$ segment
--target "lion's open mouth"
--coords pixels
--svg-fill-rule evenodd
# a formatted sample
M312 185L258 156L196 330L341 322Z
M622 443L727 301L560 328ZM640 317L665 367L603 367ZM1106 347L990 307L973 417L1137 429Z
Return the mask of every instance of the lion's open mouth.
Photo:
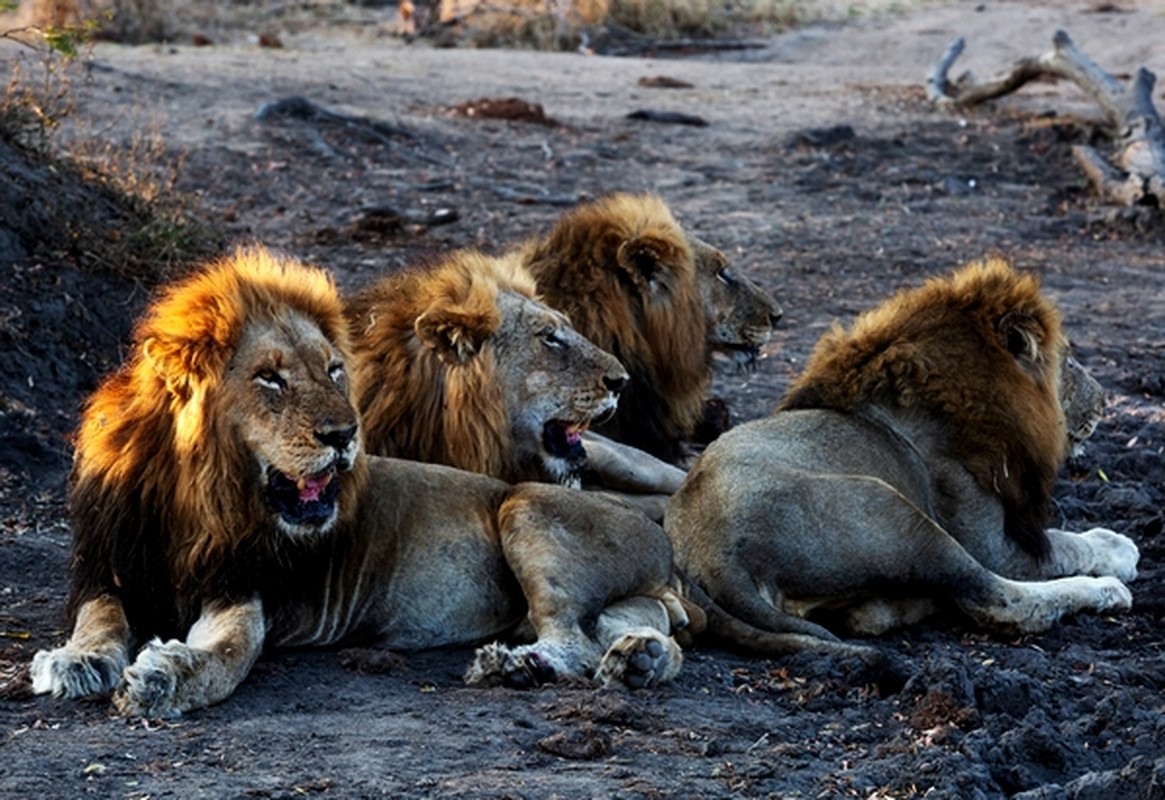
M552 420L544 424L543 437L543 443L546 450L551 456L572 462L580 462L584 460L586 455L581 436L587 426L574 423L570 423L560 420Z
M287 523L298 526L322 526L334 519L340 482L337 478L335 465L321 472L307 477L294 478L272 467L267 470L267 502Z

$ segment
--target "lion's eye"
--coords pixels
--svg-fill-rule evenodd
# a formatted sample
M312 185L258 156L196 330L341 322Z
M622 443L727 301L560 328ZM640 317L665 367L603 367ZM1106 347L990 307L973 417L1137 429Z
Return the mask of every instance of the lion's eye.
M344 364L337 362L330 365L328 369L328 373L331 380L335 383L340 383L345 375Z
M286 388L286 382L282 376L276 371L268 368L257 370L253 377L254 381L265 388L275 391L281 391Z
M732 285L735 281L735 277L729 269L725 268L722 268L716 272L716 276L720 281L727 285Z
M544 344L549 347L556 350L561 350L566 349L567 345L566 341L559 335L558 331L554 329L542 332L542 339Z

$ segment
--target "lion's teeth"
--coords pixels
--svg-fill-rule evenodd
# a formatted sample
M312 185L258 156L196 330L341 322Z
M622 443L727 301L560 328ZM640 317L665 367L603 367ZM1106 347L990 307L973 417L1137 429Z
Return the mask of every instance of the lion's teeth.
M307 483L305 478L301 477L297 480L296 486L297 484L297 488L301 493L306 487Z

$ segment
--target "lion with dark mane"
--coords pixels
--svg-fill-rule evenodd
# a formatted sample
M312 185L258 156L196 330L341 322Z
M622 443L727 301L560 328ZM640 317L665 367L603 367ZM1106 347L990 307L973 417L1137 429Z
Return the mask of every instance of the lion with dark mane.
M564 312L577 329L600 348L613 354L627 369L631 379L613 419L595 430L675 464L686 461L686 443L717 404L708 405L714 352L726 352L741 366L751 368L782 312L773 299L743 275L731 269L723 253L682 229L665 203L658 196L618 194L577 208L563 216L546 236L531 240L519 251L547 304ZM727 423L718 420L705 437L713 438Z
M70 614L74 630L64 646L36 653L30 671L35 692L77 697L113 692L116 708L129 715L170 716L221 701L244 679L264 646L325 646L357 638L400 650L483 643L523 627L533 641L519 646L488 644L480 649L466 680L521 685L592 673L599 683L644 686L670 679L679 669L681 654L668 632L685 621L683 608L669 588L671 552L664 532L639 513L602 498L547 484L512 484L447 467L366 456L353 396L347 326L334 285L326 274L255 248L213 265L163 291L137 327L131 358L90 397L77 438L69 501L74 533Z
M661 517L663 504L684 478L681 471L648 455L586 433L591 424L611 417L629 377L619 362L576 332L564 315L546 306L537 297L533 278L515 255L495 257L464 249L378 279L349 300L347 309L354 351L353 370L360 390L357 396L368 452L454 466L509 481L536 480L572 486L593 485L614 492Z
M1070 358L1058 313L1033 279L995 258L902 293L861 317L847 330L837 326L823 337L774 416L736 427L707 448L669 504L665 521L681 569L729 613L765 629L805 634L805 649L835 647L836 638L821 622L855 633L875 633L922 618L940 601L952 603L980 626L1009 635L1045 630L1067 613L1126 611L1132 600L1125 583L1135 576L1139 551L1129 538L1100 527L1079 534L1043 528L1056 476L1068 448L1092 431L1103 410L1103 394L1094 380Z

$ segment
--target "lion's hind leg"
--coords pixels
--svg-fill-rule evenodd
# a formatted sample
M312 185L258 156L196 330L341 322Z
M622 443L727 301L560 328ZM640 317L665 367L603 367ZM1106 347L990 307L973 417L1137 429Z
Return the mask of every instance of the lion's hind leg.
M80 604L72 634L66 644L56 649L36 652L30 667L33 693L75 698L107 694L117 686L128 663L129 628L123 606L116 597L106 594Z
M513 648L495 644L480 649L466 677L469 683L525 686L597 674L612 645L627 635L600 678L614 683L629 674L628 685L655 683L678 670L678 646L668 638L674 615L684 616L681 603L667 589L672 567L671 549L663 530L635 511L593 495L544 484L526 484L516 487L499 511L501 548L527 601L529 623L537 637L534 643ZM649 610L644 616L639 597Z
M985 592L958 593L954 598L959 607L982 626L1009 635L1044 632L1063 617L1082 612L1098 613L1127 611L1132 605L1131 591L1117 578L1109 576L1100 577L1078 576L1033 582L1015 581L989 573Z
M1075 576L1038 581L1013 580L987 568L929 518L919 515L914 524L899 537L898 544L905 549L898 554L898 558L908 558L911 553L926 553L925 559L916 559L913 570L918 580L925 584L942 587L949 598L981 627L1007 635L1037 633L1049 629L1063 617L1083 612L1099 613L1127 611L1131 606L1132 597L1127 587L1115 576Z
M595 673L595 680L605 686L620 685L633 689L654 687L674 679L679 673L683 661L681 648L666 631L686 626L687 619L679 603L647 596L634 596L616 602L604 609L597 622L595 637L606 650ZM676 618L677 610L683 617Z

